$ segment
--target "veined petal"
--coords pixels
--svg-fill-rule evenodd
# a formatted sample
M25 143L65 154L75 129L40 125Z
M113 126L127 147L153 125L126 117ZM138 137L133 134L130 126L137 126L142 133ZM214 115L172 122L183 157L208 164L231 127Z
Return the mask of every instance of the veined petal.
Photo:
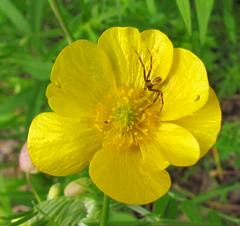
M162 88L164 103L163 108L161 114L161 120L166 121L178 119L188 115L196 111L202 107L206 102L208 98L209 91L209 87L207 75L205 67L201 60L198 57L188 50L178 48L174 50L174 54L172 66L166 82Z
M142 162L142 158L140 150L137 148L133 148L126 150L117 150L113 148L106 148L102 149L96 153L90 163L90 175L94 183L105 193L112 198L120 202L128 204L144 204L149 203L159 198L167 192L171 184L169 174L165 171L158 171L158 169L153 170L153 167L146 161Z
M165 158L167 160L173 165L178 166L189 166L194 164L199 160L200 156L199 144L195 138L190 132L183 128L175 124L171 123L162 122L159 127L157 133L156 131L155 139L156 145L161 153Z
M164 80L168 73L172 62L173 48L171 43L167 36L159 31L155 30L149 30L139 33L138 29L134 28L126 27L115 27L107 30L100 36L98 43L99 46L102 47L107 54L109 58L116 77L117 84L120 86L125 85L132 87L137 87L144 88L145 83L144 80L144 66L145 68L145 75L147 75L151 69L150 79L151 78L159 76Z
M60 116L55 113L43 113L39 115L33 120L29 131L27 143L30 156L33 163L39 171L56 176L63 176L72 174L78 172L88 165L91 158L96 151L101 148L101 140L96 131L89 126L87 122L79 121L74 121L64 117Z
M162 82L166 79L170 70L172 64L173 56L173 46L171 42L167 36L163 33L158 30L146 30L141 33L141 38L147 48L150 52L152 56L152 70L150 78L156 77L160 77L162 80Z
M95 44L89 41L84 40L80 40L74 42L63 49L58 56L53 66L51 74L51 82L47 90L47 94L49 105L55 112L64 116L69 116L74 117L79 116L80 113L88 112L97 102L101 101L106 92L115 88L115 82L113 72L109 61L104 51Z
M221 111L220 107L219 102L214 91L211 88L209 91L209 97L207 103L199 110L195 112L191 115L180 119L173 122L185 128L191 132L195 137L198 141L200 145L200 155L201 157L207 153L207 152L216 141L218 133L219 133L221 125Z
M164 170L165 169L169 166L169 162L163 154L162 154L160 149L159 148L158 143L153 140L148 139L140 144L140 148L142 155L142 159L143 163L147 163L149 165L149 169L151 167L153 167L153 169L157 169L160 171Z

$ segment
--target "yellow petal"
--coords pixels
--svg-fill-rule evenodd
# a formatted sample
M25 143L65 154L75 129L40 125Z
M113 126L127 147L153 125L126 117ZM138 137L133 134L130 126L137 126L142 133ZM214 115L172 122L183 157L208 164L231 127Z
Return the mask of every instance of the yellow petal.
M200 154L199 145L197 141L191 133L185 129L177 125L171 123L167 123L163 122L159 127L157 132L155 138L156 145L161 153L170 163L171 164L177 166L189 166L194 164L199 160Z
M80 40L75 42L74 42L63 49L58 56L54 64L51 74L51 83L48 87L47 92L48 101L50 106L55 112L65 116L79 116L79 113L84 113L89 111L97 102L101 101L106 92L115 88L113 71L112 71L110 63L104 51L95 44L85 40Z
M33 120L29 131L27 143L31 159L39 171L56 176L63 176L72 174L78 172L88 165L90 160L95 152L101 147L101 140L98 135L94 130L89 128L86 122L80 121L74 121L64 117L60 116L55 113L49 113L43 113L39 115Z
M158 171L157 169L153 170L151 163L142 162L142 158L140 150L137 148L133 148L126 150L116 150L113 146L110 150L109 148L102 149L96 153L90 163L90 176L97 187L109 196L114 199L120 202L128 204L144 204L149 203L159 198L167 192L171 184L169 174L165 171Z
M209 91L209 87L207 75L205 67L201 60L191 52L187 50L183 49L174 49L174 54L172 66L166 82L162 88L164 104L161 114L161 120L166 121L178 119L188 115L196 111L202 107L206 102L208 98Z
M152 70L150 77L160 76L164 80L167 75L172 61L173 49L172 45L169 39L164 34L159 31L155 30L150 30L140 33L136 28L124 27L115 27L107 30L103 33L99 39L98 44L100 46L104 49L108 56L111 62L116 78L117 84L120 86L125 85L123 86L137 87L144 88L145 83L144 80L144 74L143 67L139 58L139 56L142 60L145 69L145 75L147 75L150 70L151 64L151 55L152 57Z
M163 82L166 78L169 72L170 68L172 64L173 56L173 46L171 42L167 36L163 33L157 30L146 30L141 33L141 38L147 48L148 48L152 55L152 63L153 61L152 67L151 78L156 77L160 77Z
M209 92L209 97L207 102L201 109L189 116L180 119L173 122L185 128L191 132L197 139L200 145L200 155L201 157L207 153L207 152L216 141L217 136L220 130L221 124L221 111L220 107L219 102L213 90L211 88Z
M142 156L142 161L143 163L147 163L150 166L148 167L153 167L153 169L157 169L160 171L164 170L165 169L169 166L169 162L161 152L161 150L160 150L157 142L153 142L153 140L147 140L145 141L140 143L140 148Z

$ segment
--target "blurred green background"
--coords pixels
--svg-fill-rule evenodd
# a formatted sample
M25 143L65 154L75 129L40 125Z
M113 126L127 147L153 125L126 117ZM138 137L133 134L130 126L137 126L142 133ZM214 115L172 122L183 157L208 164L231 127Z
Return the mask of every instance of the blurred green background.
M146 207L124 207L119 204L113 203L115 221L128 221L133 222L140 218L147 221L159 218L167 220L162 225L205 225L209 224L213 226L232 225L240 225L240 94L240 0L234 0L133 0L63 0L58 2L62 13L68 27L75 39L85 39L96 41L100 34L107 28L114 26L133 26L143 30L152 28L161 30L169 36L175 47L183 47L191 50L203 60L208 72L210 84L215 90L221 101L223 114L223 121L222 130L218 140L212 151L197 165L187 169L171 168L173 184L172 190L165 196L154 204ZM39 214L39 210L32 202L34 198L29 183L26 179L24 173L20 172L18 164L18 154L26 139L28 128L32 118L40 112L49 110L45 94L45 90L48 83L52 63L62 48L67 45L67 41L47 0L0 0L0 215L12 216L1 225L5 225L14 218L12 214L27 211L31 213ZM63 186L80 175L64 178L52 178L40 174L32 177L32 183L43 200L46 196L49 188L54 182L60 182ZM54 219L54 225L59 225L66 212L54 213L46 208L46 213ZM94 199L100 207L101 196L99 193ZM50 225L51 222L43 217L45 221L42 225ZM54 209L60 203L52 203ZM138 225L137 223L124 225ZM20 225L19 222L11 225Z

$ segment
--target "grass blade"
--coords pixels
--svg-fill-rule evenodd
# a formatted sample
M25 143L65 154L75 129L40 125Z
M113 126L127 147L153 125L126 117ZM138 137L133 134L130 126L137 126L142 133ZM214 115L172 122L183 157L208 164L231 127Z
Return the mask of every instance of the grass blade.
M25 105L28 104L31 99L31 97L33 93L33 91L31 87L27 87L19 93L15 95L7 97L2 103L1 101L0 108L0 114L5 114L10 113L16 109Z
M204 219L201 214L200 208L197 204L190 200L186 200L186 201L182 203L180 207L182 210L192 222L204 222Z
M219 187L214 190L208 192L204 194L201 194L194 198L194 202L197 203L202 203L213 198L218 196L225 195L230 192L235 190L240 189L240 183L235 183L237 184L234 184L226 186Z
M224 1L224 0L222 1L223 7L223 14L224 24L226 28L229 38L231 41L231 42L235 44L237 40L236 22L234 17L233 10L233 0Z
M222 222L222 220L219 216L217 212L215 210L211 210L208 214L208 220L211 224L213 226L224 226Z
M0 3L0 9L11 21L16 27L18 30L24 34L29 34L31 30L28 22L24 17L22 14L15 6L10 0L1 0Z
M180 12L185 24L188 34L191 35L192 33L191 15L190 2L189 0L188 0L176 0L176 2Z
M213 4L214 4L214 0L195 0L196 9L197 13L197 17L199 28L199 34L200 42L203 46L204 43L207 31L208 24L211 12L212 12Z
M40 0L36 1L34 0L30 0L28 9L31 21L32 37L31 42L32 40L32 45L36 47L39 51L40 50L44 47L43 46L41 38L41 29L43 21L44 15L44 8L46 1L44 0Z
M156 201L155 201L154 205L154 209L153 212L159 216L162 217L164 217L166 211L169 203L170 201L170 197L169 195L165 195L165 196Z

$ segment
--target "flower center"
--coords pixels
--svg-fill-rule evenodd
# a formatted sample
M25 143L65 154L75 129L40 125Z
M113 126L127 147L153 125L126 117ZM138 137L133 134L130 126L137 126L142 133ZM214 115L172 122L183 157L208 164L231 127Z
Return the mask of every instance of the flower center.
M156 93L151 92L147 90L141 89L137 89L123 88L120 89L117 97L109 96L104 98L104 99L98 107L97 105L97 112L96 116L95 125L101 133L103 133L104 140L103 145L113 145L120 148L122 147L126 148L132 145L139 145L139 143L148 138L154 132L157 127L159 123L159 117L161 110L161 100L154 101L156 97Z
M128 127L134 124L134 117L135 119L134 111L132 107L133 106L126 105L122 105L124 106L119 106L117 110L116 111L115 117L116 121L117 121L123 125L123 126Z

